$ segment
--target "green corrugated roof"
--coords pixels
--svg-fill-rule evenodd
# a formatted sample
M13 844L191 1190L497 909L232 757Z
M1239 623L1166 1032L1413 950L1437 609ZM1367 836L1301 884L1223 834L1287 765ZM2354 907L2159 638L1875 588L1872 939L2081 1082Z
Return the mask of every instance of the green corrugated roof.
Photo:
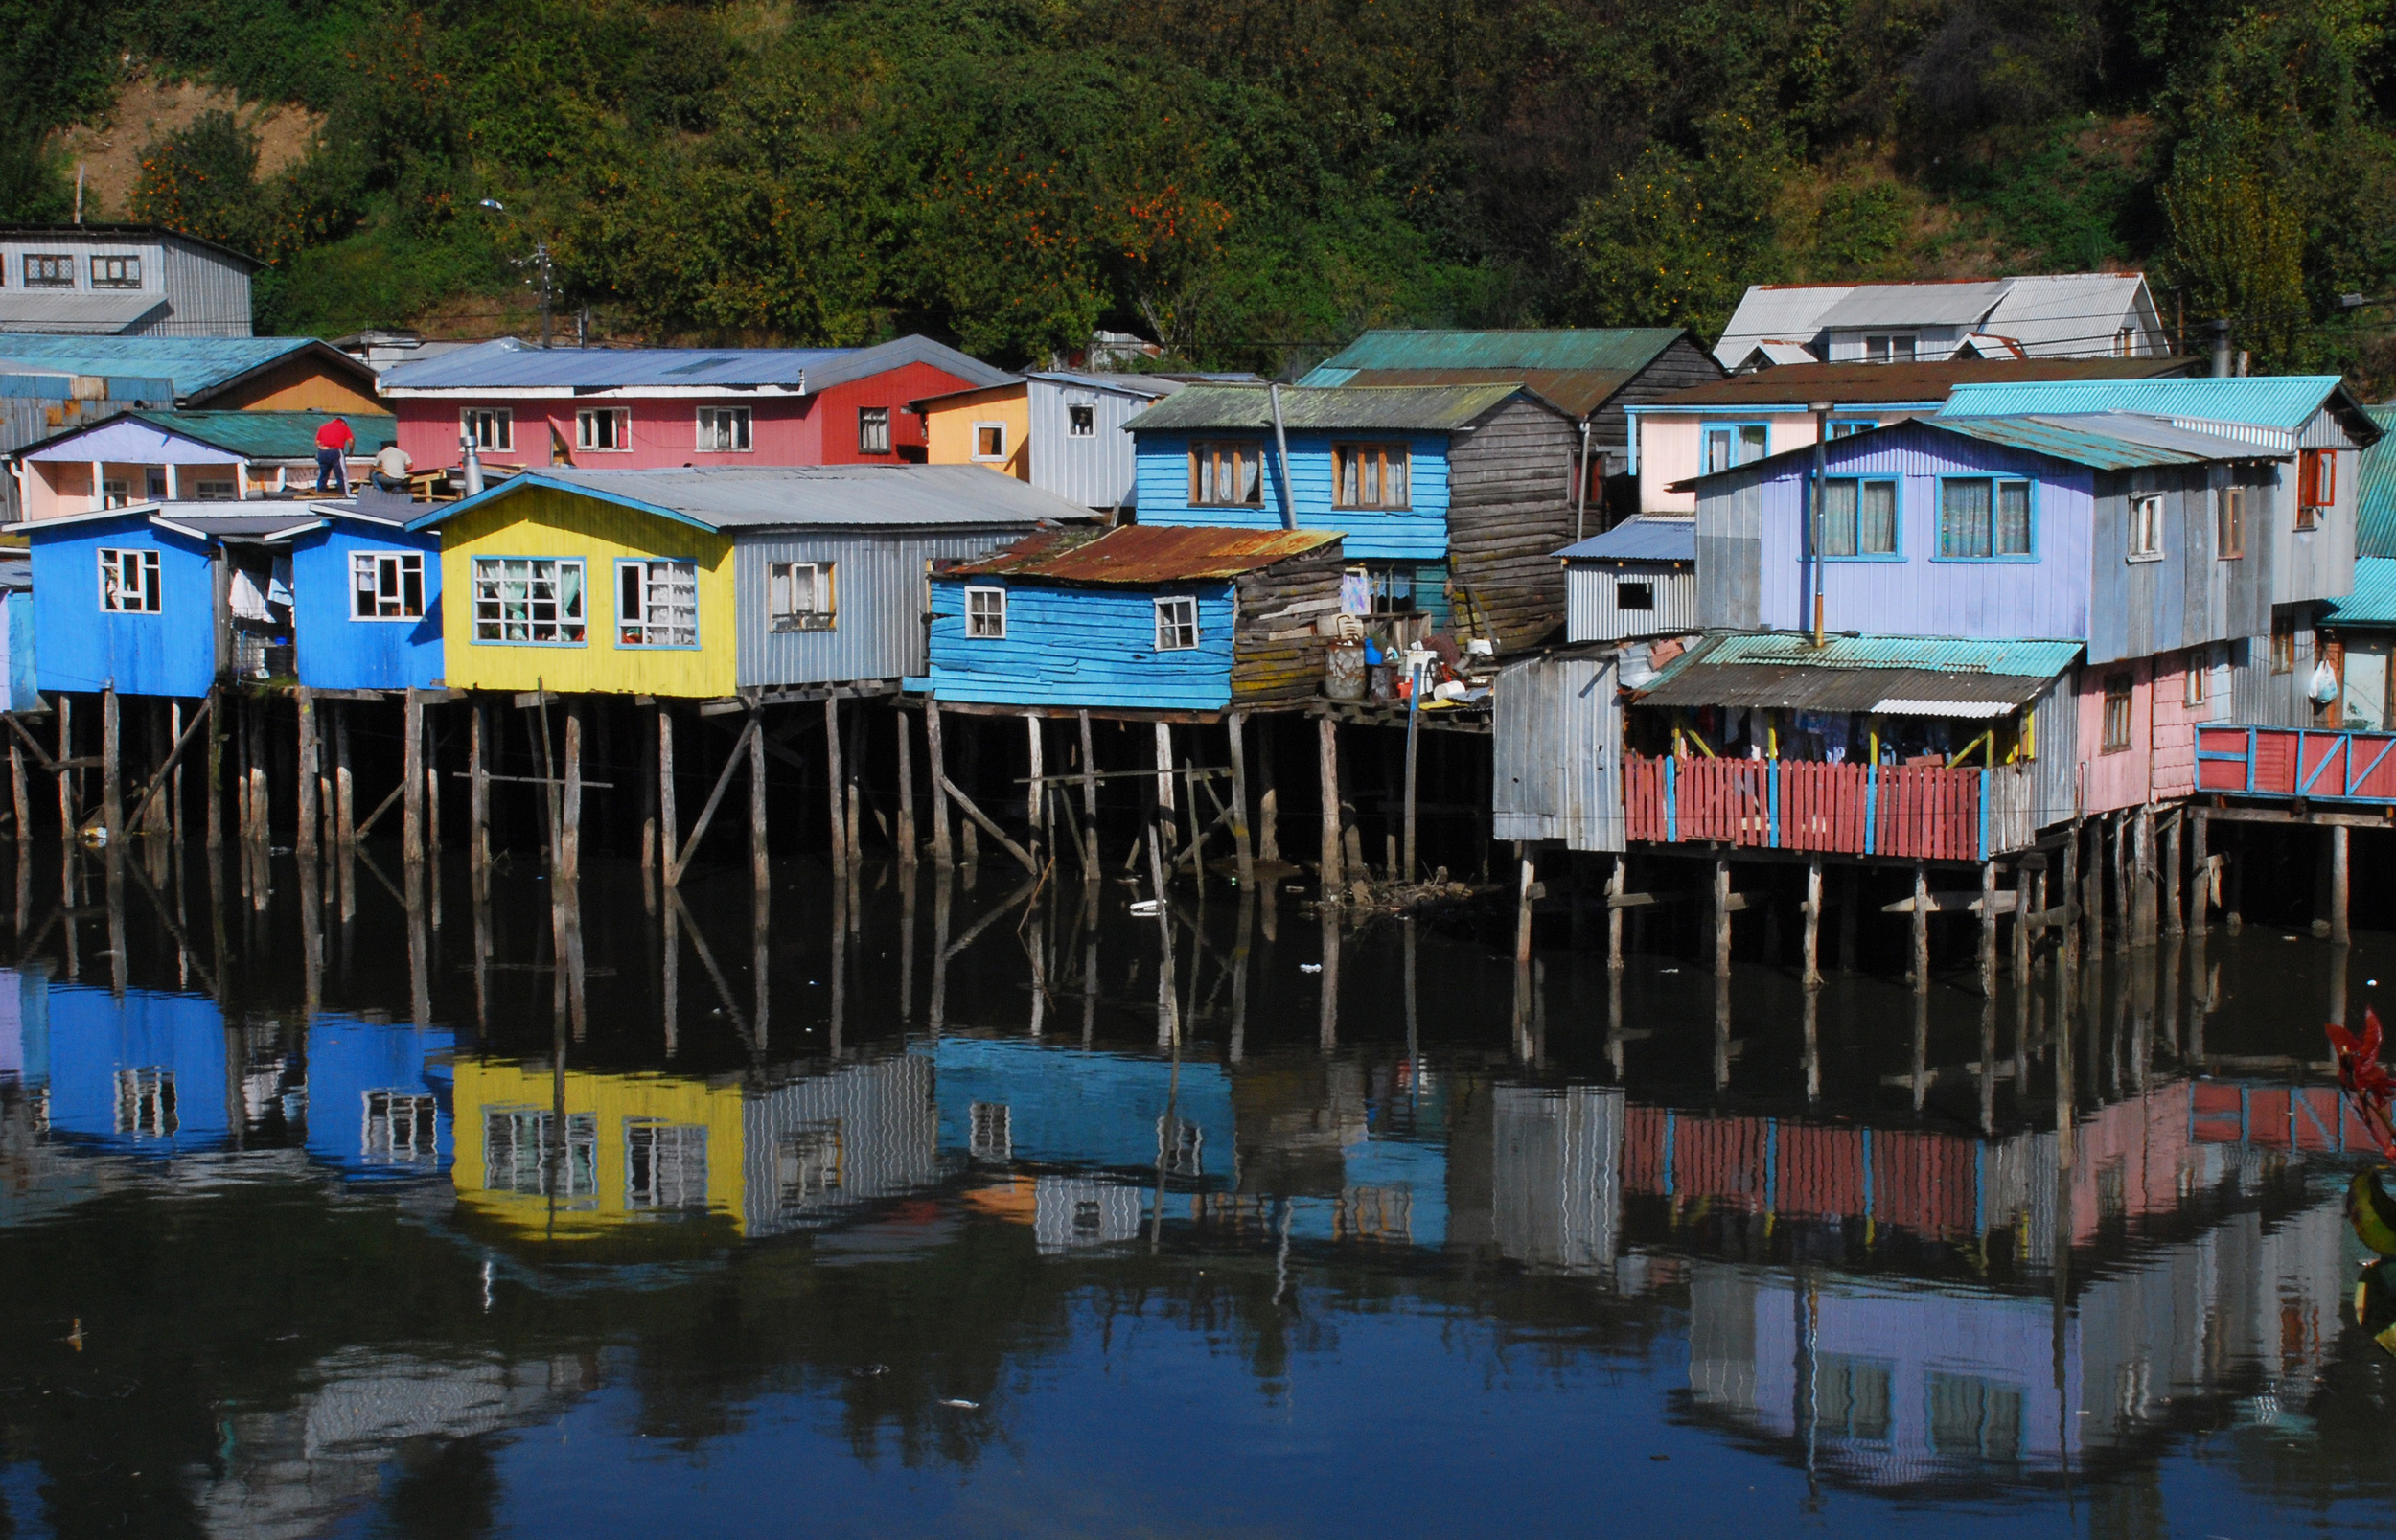
M311 459L315 452L315 433L336 414L308 411L234 411L141 409L127 414L162 428L241 456L243 460ZM354 455L372 455L389 445L396 438L396 418L383 414L343 413L357 440Z
M2357 552L2359 557L2396 558L2396 437L2385 436L2363 449L2357 488ZM2384 430L2396 429L2396 402L2366 407L2367 414Z
M1911 669L2045 678L2053 677L2077 659L2083 644L2077 641L1987 640L1871 635L1831 635L1821 649L1813 648L1809 632L1764 632L1725 636L1696 654L1708 664L1791 664L1832 669Z
M1294 431L1451 431L1462 428L1521 392L1520 386L1500 383L1469 385L1348 387L1341 388L1283 387L1279 394L1284 427ZM1261 386L1189 386L1132 418L1125 426L1138 432L1209 430L1270 431L1274 424L1270 392Z
M2331 602L2323 617L2323 623L2333 626L2396 627L2396 560L2384 557L2361 557L2355 562L2353 591L2348 597Z
M1636 370L1644 368L1682 334L1676 328L1639 329L1371 331L1319 366L1323 370L1437 369Z

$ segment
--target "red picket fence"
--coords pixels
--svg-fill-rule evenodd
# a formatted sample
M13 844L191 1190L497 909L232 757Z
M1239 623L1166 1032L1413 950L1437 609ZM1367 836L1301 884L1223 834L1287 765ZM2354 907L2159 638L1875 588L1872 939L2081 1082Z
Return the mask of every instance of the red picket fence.
M1876 800L1878 824L1874 845L1875 854L1916 859L1965 861L1979 859L1981 829L1981 770L1928 766L1881 768Z
M1718 841L1734 845L1762 847L1771 845L1770 761L1744 759L1686 760L1677 767L1676 787L1678 838L1685 841Z
M2028 803L2032 789L2029 768L1882 767L1876 773L1865 765L1737 759L1671 760L1632 754L1621 761L1628 838L1640 841L1716 842L1729 845L1965 862L2026 846L2035 836Z
M1822 764L1791 761L1781 763L1781 793L1780 843L1783 848L1828 852L1861 852L1863 848L1869 777L1867 767L1855 764Z

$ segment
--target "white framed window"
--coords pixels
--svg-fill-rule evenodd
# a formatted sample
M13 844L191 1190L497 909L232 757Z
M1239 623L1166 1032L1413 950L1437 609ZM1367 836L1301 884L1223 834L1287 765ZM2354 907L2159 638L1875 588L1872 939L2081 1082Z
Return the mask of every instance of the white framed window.
M1067 437L1095 437L1094 414L1094 404L1069 404L1067 408Z
M1916 361L1919 338L1912 334L1880 334L1865 336L1865 361L1879 363Z
M1163 597L1155 601L1155 621L1156 646L1159 651L1191 650L1197 648L1199 637L1197 600L1189 596Z
M2196 648L2184 654L2185 683L2184 705L2191 709L2201 709L2207 705L2210 696L2210 666L2209 648Z
M1940 487L1938 559L1952 560L2031 557L2035 549L2031 488L2026 481L1969 476L1941 478Z
M424 554L415 552L359 552L353 553L353 618L358 620L416 620L424 615Z
M142 286L142 259L137 255L94 255L89 260L91 287L96 289L139 289Z
M427 1164L437 1160L437 1101L431 1095L393 1090L371 1090L362 1092L361 1157L373 1164Z
M474 557L474 639L478 642L577 646L587 644L586 565L582 558Z
M1706 428L1703 439L1705 473L1712 474L1763 459L1767 451L1768 428L1766 425L1751 424Z
M131 505L130 482L123 477L104 478L102 485L102 507L106 508L122 508Z
M159 613L162 609L159 552L154 549L124 548L103 548L99 549L100 607L103 611L131 613Z
M751 450L751 408L745 406L703 406L697 410L697 449L701 452L747 452Z
M623 560L616 563L618 644L625 647L662 648L697 647L696 563L690 560Z
M178 1133L179 1125L174 1070L156 1066L119 1069L116 1076L115 1128L118 1133L151 1138L165 1138Z
M837 611L836 564L828 563L776 562L768 563L768 603L770 630L779 632L835 630Z
M991 462L1003 461L1007 454L1006 425L1002 422L978 422L973 425L973 459L978 462Z
M1011 1159L1011 1119L1009 1104L976 1102L969 1104L969 1155L972 1159L1002 1161Z
M576 412L577 447L579 450L602 452L623 452L631 449L630 413L628 408L586 408Z
M631 1209L675 1210L705 1207L708 1200L707 1128L703 1125L673 1124L648 1117L628 1117L625 1123L626 1175L626 1207Z
M966 635L974 639L1003 639L1006 634L1006 590L999 587L969 586L965 589L966 610Z
M2218 489L2216 508L2216 537L2217 558L2221 560L2241 560L2245 553L2246 488L2241 485L2231 484Z
M883 454L891 451L890 410L886 406L865 406L858 408L859 451L863 453Z
M502 451L513 452L513 410L506 407L467 407L461 411L461 434L477 452Z
M2132 561L2159 560L2163 553L2163 496L2159 494L2140 494L2130 496L2128 512L2128 558Z
M192 494L195 501L238 501L238 485L233 479L200 480L192 483Z
M75 287L75 264L72 255L28 253L22 259L22 283L27 287L71 288Z

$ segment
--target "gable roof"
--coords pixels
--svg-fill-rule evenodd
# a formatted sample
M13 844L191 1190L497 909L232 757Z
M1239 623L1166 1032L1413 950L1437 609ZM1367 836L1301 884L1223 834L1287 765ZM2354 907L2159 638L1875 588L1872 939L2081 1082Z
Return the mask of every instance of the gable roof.
M1304 431L1408 431L1451 432L1462 430L1524 391L1512 383L1488 384L1323 387L1288 386L1279 393L1284 428ZM1193 385L1136 415L1124 425L1133 433L1205 430L1271 431L1274 420L1270 389L1254 385Z
M1686 517L1635 517L1602 533L1561 549L1555 555L1565 560L1672 562L1693 562L1695 558L1694 519Z
M1372 332L1310 371L1300 382L1302 386L1518 383L1576 418L1596 410L1687 333L1674 328Z
M538 487L585 495L709 531L787 526L1034 526L1043 522L1088 521L1095 517L1090 510L980 466L912 464L598 471L558 467L524 472L409 521L408 529L424 529Z
M1969 358L1879 364L1808 362L1729 377L1666 394L1632 409L1644 413L1685 407L1776 405L1802 408L1813 402L1828 401L1840 405L1944 402L1954 389L1970 384L2085 379L2136 379L2175 377L2196 367L2198 360L2176 356L2133 358Z
M326 516L314 507L299 503L226 502L186 502L141 503L32 520L13 526L15 532L35 541L91 524L133 517L160 529L197 539L226 538L268 540L320 524Z
M150 241L178 244L203 250L254 271L266 265L262 261L223 243L154 224L132 222L63 224L25 223L0 223L0 240L38 239L92 242L104 244Z
M1832 464L1867 450L1878 436L1916 429L1943 433L2022 450L2098 471L2119 471L2184 465L2287 458L2292 450L2190 428L2173 421L2124 413L2100 413L2081 416L2019 416L2001 418L1910 417L1832 440L1823 450ZM1811 465L1816 447L1809 443L1737 467L1674 482L1671 491L1691 490L1718 479Z
M2383 431L2383 437L2363 449L2357 483L2357 557L2396 558L2396 442L2385 435L2387 429L2396 428L2396 402L2365 407L2366 414Z
M500 391L574 392L661 390L765 390L808 395L910 363L929 363L979 388L1009 382L1014 377L926 336L910 335L863 348L769 349L635 349L541 348L510 336L392 367L380 384L384 395Z
M2086 354L2108 349L2124 318L2149 332L2160 327L2142 273L2030 274L2003 279L1885 283L1857 285L1750 286L1716 344L1714 355L1726 367L1738 367L1762 344L1810 342L1826 330L1869 327L1962 327L2009 342L2032 356Z
M386 414L293 411L183 410L141 407L84 423L24 447L14 453L23 458L41 458L92 433L113 430L120 436L127 425L136 424L249 461L271 460L310 461L314 458L316 430L338 415L350 424L356 442L352 457L369 457L396 440L396 420ZM127 446L128 457L139 453Z
M1158 583L1230 579L1294 558L1335 547L1343 538L1339 532L1272 530L1264 531L1135 525L1097 532L1061 531L1034 536L997 555L949 570L943 577L1002 576L1097 586L1146 586Z
M1692 650L1638 696L1641 703L1660 706L1711 704L1844 712L1983 718L2005 715L2030 702L2078 658L2080 641L1996 640L1834 634L1818 650L1804 632L1765 632L1719 637Z
M2336 375L2229 379L2124 379L1969 384L1958 386L1936 414L1941 420L2023 414L2055 415L2134 413L2201 429L2260 430L2282 448L2293 448L2280 438L2298 432L2320 409L2337 412L2363 443L2375 442L2382 430Z
M207 400L258 374L304 356L371 394L375 376L364 364L316 339L301 337L81 336L24 333L0 338L0 357L36 367L81 375L163 378L173 379L176 404L203 406Z

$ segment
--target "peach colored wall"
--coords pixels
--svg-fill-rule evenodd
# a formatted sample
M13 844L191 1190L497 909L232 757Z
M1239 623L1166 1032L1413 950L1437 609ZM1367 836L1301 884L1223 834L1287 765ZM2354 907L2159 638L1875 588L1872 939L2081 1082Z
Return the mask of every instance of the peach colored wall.
M2083 812L2091 815L2137 806L2152 798L2151 777L2154 707L2153 659L2142 658L2081 670L2078 685L2080 755L2082 773ZM2104 707L2107 678L2129 673L2132 682L2130 747L2110 752L2102 750Z

